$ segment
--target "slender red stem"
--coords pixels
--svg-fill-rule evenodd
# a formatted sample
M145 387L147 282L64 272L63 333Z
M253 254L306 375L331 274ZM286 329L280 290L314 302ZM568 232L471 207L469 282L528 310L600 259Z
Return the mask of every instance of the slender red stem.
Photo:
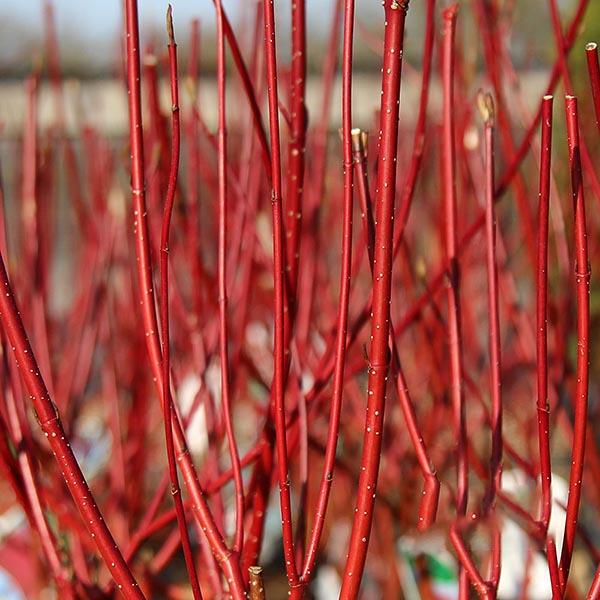
M160 304L162 351L162 376L164 382L169 382L171 365L170 358L169 287L169 243L171 219L175 200L180 154L180 127L177 60L177 48L174 37L171 5L167 11L167 20L170 86L171 90L172 131L170 168L161 229L160 276L161 285ZM169 473L171 481L171 492L175 506L180 537L193 595L195 599L202 598L189 537L179 483L173 436L172 417L174 410L169 383L162 387L162 402Z
M223 28L223 15L221 0L216 0L217 52L218 118L218 167L219 189L218 262L219 320L219 336L221 379L221 395L225 426L234 477L235 492L236 518L233 553L241 553L243 542L244 496L242 475L238 450L235 439L231 409L229 359L228 355L227 286L226 260L227 238L227 172L226 114L225 51Z
M587 600L598 600L600 597L600 564L596 570L594 578L591 586L587 596Z
M223 31L230 48L233 60L241 80L243 89L247 98L255 128L256 133L261 147L261 155L267 176L271 175L271 159L269 147L265 130L263 123L257 98L250 76L242 55L237 39L224 9L221 3L217 4L217 0L212 0L220 13L223 27Z
M131 173L132 196L134 216L134 228L138 283L145 334L145 341L159 397L163 398L162 358L157 336L157 319L155 310L149 235L146 211L144 171L144 152L142 130L139 43L139 26L136 0L126 0L127 63L128 99L130 123ZM236 600L243 598L245 593L243 581L239 567L230 549L226 545L211 512L198 479L177 413L172 411L173 430L178 459L188 491L192 498L194 513L228 582L230 591Z
M399 205L399 210L395 225L394 238L394 255L398 252L405 228L407 223L419 173L421 168L425 145L425 139L427 120L427 112L432 66L435 35L435 0L426 0L427 8L423 51L421 91L419 101L419 106L414 136L412 157Z
M457 458L457 476L456 507L458 518L466 514L468 498L468 470L466 416L462 380L462 340L460 310L460 273L457 249L457 214L455 156L455 109L454 105L455 35L458 6L454 4L444 11L442 62L443 94L442 161L446 257L449 264L447 288L448 321L450 360L451 393ZM467 584L466 575L461 562L459 599L467 598Z
M297 290L298 272L301 232L303 190L304 184L307 114L305 102L307 57L306 44L306 0L297 0L292 3L291 70L290 68L291 86L290 115L291 119L290 138L288 145L288 156L286 193L286 249L288 284L290 307L293 312Z
M488 512L494 507L497 490L501 489L502 463L502 411L501 350L499 307L498 271L496 253L496 221L494 207L494 107L491 95L486 94L482 96L480 110L482 111L485 123L484 137L485 155L485 198L486 220L486 246L488 293L490 371L490 393L492 401L491 427L492 431L492 443L490 463L490 476L489 485L484 504L484 512ZM500 576L501 560L501 541L499 528L494 525L491 558L491 584L493 589L497 589Z
M325 191L325 184L327 161L327 144L330 131L329 120L334 80L338 62L338 49L341 25L341 19L343 0L336 0L333 6L330 30L326 55L324 59L321 77L322 92L320 109L311 138L311 176L307 180L306 206L303 219L306 225L303 229L304 239L302 246L302 270L300 274L298 300L300 300L295 318L295 339L301 351L305 347L314 304L317 270L316 264L319 250L319 238L316 234L321 216L322 208L321 200ZM332 360L331 371L334 368Z
M468 470L466 450L465 407L463 398L461 332L460 328L459 273L457 246L457 211L455 161L454 118L453 92L454 84L454 38L458 5L452 5L444 14L443 67L443 85L444 93L442 150L446 247L446 253L449 266L447 289L449 339L451 359L451 392L454 411L458 464L457 515L464 515L467 507L468 489Z
M207 279L202 260L202 254L200 228L199 175L200 164L199 129L199 118L196 110L191 110L186 122L187 148L187 163L186 167L187 192L186 197L189 214L187 220L187 242L189 254L190 269L195 283L193 290L193 301L197 319L201 319L204 312L203 286L206 286ZM191 25L188 60L188 77L186 81L191 103L195 108L198 94L198 57L200 42L200 23L198 19L193 19Z
M539 189L538 230L538 238L537 242L538 254L537 260L536 303L537 393L538 438L539 442L540 472L542 494L540 519L544 532L547 532L551 511L552 500L551 489L550 422L549 424L550 411L548 397L547 311L548 293L548 232L552 141L553 96L545 96L543 101L541 155Z
M295 561L287 445L286 437L285 390L286 372L285 339L285 253L283 239L282 193L281 180L281 152L279 122L279 108L274 3L273 0L263 0L265 37L265 51L267 71L270 139L271 143L271 197L273 240L274 312L273 391L273 402L277 455L277 473L282 523L283 546L287 577L290 587L297 587L300 582Z
M424 480L424 487L419 508L419 513L417 526L419 530L424 530L430 527L436 519L439 498L440 484L429 456L422 432L419 427L415 410L401 364L399 351L393 333L390 333L390 343L392 350L392 370L397 393L409 433ZM354 129L353 134L353 141L354 161L356 169L364 235L366 242L370 268L373 276L373 250L375 234L375 227L366 170L366 154L365 149L367 133ZM393 323L390 318L391 327L393 330Z
M338 309L334 375L331 408L322 477L319 489L314 521L302 574L302 578L304 585L309 580L315 564L326 515L332 485L338 439L344 384L344 371L345 367L348 317L351 283L352 251L353 178L352 105L352 71L354 16L355 0L346 0L344 7L342 74L342 135L344 190L342 236L343 236L340 281L340 293Z
M590 269L588 259L588 248L585 209L580 153L580 143L577 98L573 96L566 96L566 110L569 157L574 215L575 274L577 301L577 358L575 396L573 400L575 414L573 438L572 461L569 480L569 490L566 514L565 530L559 566L559 573L562 593L565 592L573 553L581 495L585 450L588 396L589 360L589 301Z
M472 524L472 520L466 521L466 516L461 516L450 527L450 531L449 536L456 552L461 571L470 579L479 597L485 600L490 600L496 596L492 586L483 579L476 566L461 535L461 529L466 529ZM464 593L463 588L459 590L459 596Z

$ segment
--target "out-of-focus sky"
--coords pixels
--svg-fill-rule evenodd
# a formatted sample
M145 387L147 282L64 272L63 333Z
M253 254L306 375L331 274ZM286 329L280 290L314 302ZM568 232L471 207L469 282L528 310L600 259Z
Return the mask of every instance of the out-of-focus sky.
M54 0L53 4L63 63L67 69L74 68L79 75L86 74L93 76L104 71L118 60L120 35L123 23L122 0ZM0 76L21 75L28 70L43 44L43 12L44 0L20 0L14 3L0 2ZM208 53L210 54L211 39L214 32L214 5L212 0L172 0L176 32L180 46L185 49L189 23L194 16L200 18ZM139 0L138 5L143 38L154 32L157 41L164 33L167 0ZM336 0L307 0L307 10L311 40L322 39L326 36L334 6ZM244 12L247 16L256 2L251 0L223 0L223 4L238 32L244 26L239 24ZM360 2L359 17L374 28L381 24L383 12L379 1ZM284 42L287 38L289 30L290 0L277 0L276 9L279 26L279 38Z
M120 46L122 26L122 0L54 0L53 2L64 68L76 75L92 77L98 75L113 74L120 59ZM43 41L43 0L19 0L11 3L0 1L0 77L21 76L30 70L36 55L41 52ZM517 62L524 66L545 66L553 50L547 0L518 0L514 17L515 27L510 45ZM202 54L206 65L212 65L214 25L214 6L212 0L172 0L176 33L184 57L190 19L197 17L201 18L204 44ZM324 54L323 40L327 37L335 0L307 0L309 43L309 59L317 69ZM148 40L152 32L158 45L164 34L164 17L168 0L138 0L143 39ZM405 52L409 59L419 60L423 29L424 1L412 0L408 14ZM380 0L365 0L356 2L358 21L371 31L379 32L383 24L383 12ZM289 28L290 0L276 0L276 10L282 62L287 60ZM245 35L243 13L249 15L258 0L222 0L238 34ZM369 48L365 37L357 35L355 46L355 66L378 68L379 60ZM469 10L471 1L462 0L459 26L463 29L466 44L476 35L476 28ZM564 21L572 11L573 0L560 0ZM437 6L439 14L447 1L439 0ZM470 48L478 54L477 40Z
M81 34L88 34L96 38L111 37L120 26L121 16L121 2L117 0L56 0L54 4L59 27L69 28L76 27ZM27 23L35 30L41 33L43 0L19 0L19 2L0 9L0 15ZM193 17L199 17L208 24L214 20L214 8L212 0L172 0L175 19L186 23ZM167 3L162 0L138 0L141 23L162 26ZM311 28L326 25L322 17L330 15L335 0L307 0L308 15L311 20ZM379 1L358 2L358 12L363 16L375 16L382 11ZM234 18L243 4L252 5L252 0L223 0L223 5L230 16ZM288 15L290 0L279 0L277 4L277 11L283 15Z

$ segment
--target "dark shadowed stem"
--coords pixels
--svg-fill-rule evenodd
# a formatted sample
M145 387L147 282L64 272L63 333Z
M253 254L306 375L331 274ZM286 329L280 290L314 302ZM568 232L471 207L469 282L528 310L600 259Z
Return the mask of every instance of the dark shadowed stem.
M551 18L553 30L563 82L564 88L567 95L572 95L575 93L565 49L565 40L560 19L560 15L557 0L549 0ZM586 174L595 197L600 203L600 179L598 178L584 135L579 138L579 151L582 167L582 171Z
M483 510L486 515L495 508L497 490L501 489L502 461L502 405L501 372L501 347L499 313L499 300L498 271L496 253L496 219L494 209L494 105L491 95L483 94L480 98L480 110L484 119L485 185L486 237L489 325L490 383L490 394L492 401L492 411L491 418L492 440L489 487L485 497ZM501 558L501 542L499 524L493 522L493 536L491 558L491 586L496 590L500 578Z

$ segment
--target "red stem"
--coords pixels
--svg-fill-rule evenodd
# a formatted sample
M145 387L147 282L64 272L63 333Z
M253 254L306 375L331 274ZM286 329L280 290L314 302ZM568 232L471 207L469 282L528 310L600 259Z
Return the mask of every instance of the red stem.
M140 599L145 597L128 567L111 534L96 503L65 435L59 415L41 375L14 299L14 294L10 284L3 258L0 256L0 278L4 283L4 291L0 296L0 321L12 347L20 373L36 412L38 421L49 443L71 495L98 549L124 597Z
M454 410L456 441L458 445L458 468L457 515L465 515L468 495L468 468L466 454L465 410L464 406L462 382L462 360L459 291L459 271L457 247L457 215L456 192L453 91L454 67L454 38L458 5L453 5L444 12L443 77L444 98L443 117L443 150L442 148L446 247L446 255L449 265L447 288L449 341L451 358L451 391Z
M596 124L600 132L600 68L598 56L598 48L596 42L591 42L586 45L586 54L590 84L596 119Z
M288 148L286 211L287 271L290 306L293 311L297 288L301 227L304 180L307 119L307 110L305 105L306 83L306 0L295 0L292 4L292 52L290 76L291 80L291 89L290 114L291 118L290 137Z
M435 36L435 0L426 0L427 8L423 54L421 91L420 96L418 113L413 144L413 153L402 195L400 202L398 215L396 219L394 237L394 255L398 252L405 228L407 224L418 176L420 172L425 145L425 139L427 120L427 110L432 67L433 51Z
M600 597L600 564L597 568L593 581L587 596L587 600L598 600Z
M444 20L442 62L443 96L442 162L445 223L446 258L449 264L447 287L448 327L450 358L451 396L452 400L455 438L457 447L457 473L456 510L459 518L466 514L468 498L468 468L466 418L462 379L462 340L460 316L460 273L457 250L457 210L455 160L455 131L454 76L455 50L454 42L458 5L454 4L443 12ZM468 594L466 574L461 560L459 576L459 598L463 600Z
M162 358L157 336L157 320L155 310L149 235L146 212L144 172L144 154L142 128L139 45L139 30L136 0L126 0L127 61L128 97L130 124L132 202L135 220L134 227L138 283L145 334L145 341L159 397L163 398ZM177 413L172 411L173 430L179 463L188 491L192 498L194 513L228 582L230 591L235 599L239 600L244 597L244 586L239 566L224 541L214 520L198 479Z
M472 520L467 521L465 516L460 516L450 527L449 537L456 551L459 564L462 573L469 577L479 597L485 600L491 600L495 597L495 593L491 585L483 579L476 566L461 535L461 530L469 528L472 524ZM463 589L459 589L459 595L465 593ZM474 521L478 515L472 515Z
M4 396L8 414L8 421L11 431L10 441L16 450L23 488L27 498L24 508L31 521L33 527L37 530L46 560L60 592L68 598L75 598L74 591L67 572L61 563L60 552L56 537L49 525L46 516L46 509L41 492L35 465L31 455L31 450L24 431L27 426L26 422L23 418L23 410L20 415L16 403L17 394L15 389L7 390ZM4 353L7 347L2 347ZM7 368L4 375L8 375Z
M541 487L542 492L540 520L545 534L548 529L552 503L551 490L551 468L549 420L548 378L547 329L548 273L548 233L552 140L553 96L545 96L543 100L542 117L542 132L540 168L537 255L536 316L537 382L537 405Z
M271 159L269 147L264 127L256 94L247 68L243 59L241 51L234 32L221 3L217 4L217 0L213 0L221 15L223 27L223 31L229 45L234 63L240 77L245 94L247 98L255 128L256 133L261 147L261 155L267 176L271 175Z
M187 147L187 166L186 170L187 178L187 208L189 213L186 219L187 227L186 233L189 256L190 270L194 281L193 292L194 309L198 320L203 317L205 304L203 297L203 286L206 286L207 279L202 260L202 254L200 229L199 182L199 170L201 164L199 142L199 122L197 110L191 110L186 123ZM191 102L194 108L197 102L198 74L198 60L200 29L200 21L193 18L191 25L188 60L188 89Z
M325 521L333 477L336 455L344 385L344 370L346 358L346 350L349 302L351 285L352 247L353 179L352 104L352 68L354 17L354 0L346 0L344 7L344 35L342 65L342 133L344 189L342 234L343 238L340 281L340 294L338 308L334 374L332 398L322 477L319 489L314 521L302 574L302 581L306 585L314 568Z
M395 0L385 0L384 7L386 24L384 40L379 145L379 165L377 173L373 295L371 327L371 343L368 374L368 392L358 493L340 597L344 600L358 597L371 532L381 452L387 381L391 358L389 346L393 232L393 221L395 194L399 106L404 28L409 3Z
M278 478L284 554L288 584L292 587L298 586L300 582L295 561L287 446L285 404L284 399L286 375L285 336L285 253L283 239L282 193L281 182L281 156L279 122L279 109L274 5L273 0L263 0L265 37L265 50L268 86L269 124L271 143L271 195L273 242L274 316L273 388L272 392L277 452L277 478Z
M174 37L171 5L167 11L167 29L169 37L168 51L171 98L172 128L170 168L161 229L160 276L161 285L160 304L162 351L162 377L164 382L169 382L171 365L170 360L169 286L169 243L171 219L175 198L180 155L180 127L178 85L177 48ZM175 506L180 537L193 595L196 600L202 598L189 537L179 483L173 436L172 416L175 411L169 385L162 386L162 402L169 473L171 482L171 493Z
M585 449L588 395L589 359L589 296L590 274L584 198L580 153L580 145L577 98L573 96L566 96L567 133L569 149L569 163L571 175L572 194L574 211L574 239L576 259L575 266L577 305L577 358L575 396L573 401L575 413L573 439L572 461L569 482L569 490L566 514L565 530L559 568L561 591L565 593L570 567L575 539L581 494Z
M407 426L408 432L416 454L420 469L424 478L424 488L421 499L417 526L419 530L424 530L430 527L436 519L439 497L440 484L431 462L423 436L417 421L417 417L402 368L398 349L395 338L391 332L390 337L390 343L392 350L392 369L396 390ZM370 268L373 276L373 250L375 234L375 229L366 169L366 155L365 148L367 137L366 133L356 129L353 130L354 162L357 173L358 186L363 226L363 232L366 242ZM394 247L394 253L401 246ZM390 318L391 327L393 330L393 322Z
M494 104L491 96L485 93L481 108L484 112L485 126L484 136L485 154L485 189L486 235L489 325L490 376L490 393L492 401L491 427L492 431L492 445L490 463L490 481L484 504L484 513L494 508L497 490L501 489L502 461L502 414L501 347L499 313L498 271L496 253L496 220L494 210ZM501 558L501 547L500 530L494 522L491 561L491 586L496 589L500 578Z
M227 295L226 255L227 241L227 162L226 123L225 50L223 32L223 15L221 0L216 0L217 58L218 112L218 168L219 190L218 277L219 301L219 333L222 403L226 432L234 477L236 512L236 520L233 552L237 554L242 551L243 539L244 497L242 475L238 450L235 440L231 410L229 360L228 356Z

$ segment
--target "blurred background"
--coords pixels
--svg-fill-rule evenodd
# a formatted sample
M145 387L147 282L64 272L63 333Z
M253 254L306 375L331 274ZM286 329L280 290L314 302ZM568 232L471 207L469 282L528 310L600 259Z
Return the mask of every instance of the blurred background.
M82 151L81 131L88 126L108 140L118 159L117 177L124 203L126 140L128 129L127 99L123 76L123 17L121 3L111 0L54 0L54 9L65 98L65 134L71 136L79 156ZM21 0L17 2L0 2L0 160L6 195L9 242L17 244L19 216L15 206L20 178L19 155L26 112L26 94L23 81L36 68L42 73L38 95L38 128L41 136L55 125L54 105L44 57L44 3L40 0ZM546 0L500 0L497 5L513 12L509 49L519 80L504 83L518 87L528 110L535 109L545 88L556 53ZM379 0L358 0L354 68L354 126L371 129L380 99L380 45L383 21ZM186 69L190 20L201 19L199 106L208 127L214 131L216 120L214 6L210 0L173 0L173 9L181 72ZM409 534L413 523L398 540L398 558L405 563L405 573L418 573L427 560L427 569L437 577L437 598L454 598L456 578L453 560L438 531L423 540ZM401 133L412 136L421 85L421 55L423 43L424 6L419 0L412 0L407 20L404 56L406 61L402 86ZM309 43L307 101L309 116L318 114L322 100L321 76L334 5L334 0L307 0ZM73 274L76 239L72 233L74 218L68 213L64 175L57 179L57 222L55 282L66 282ZM459 25L461 49L467 72L462 74L470 92L480 85L483 66L480 38L469 0L462 0ZM583 48L588 40L600 41L600 0L591 0L579 37L569 57L576 90L589 94ZM503 599L519 598L519 586L512 585L522 574L527 542L521 530L509 522L506 533L506 562L503 573ZM163 57L166 40L164 22L166 3L156 0L139 0L142 44ZM273 566L272 598L283 598L281 570L278 509L276 503L271 507L265 543L264 564ZM223 0L241 42L249 42L254 0ZM280 65L284 71L289 61L290 0L276 0ZM553 449L556 469L555 493L564 500L569 454L568 440L557 440ZM92 434L86 443L96 451L88 453L86 468L93 473L105 466L109 442ZM319 600L334 597L337 583L335 569L324 565L312 591ZM63 316L73 300L70 286L56 285L50 311ZM340 124L340 79L335 81L329 124L330 139L335 141ZM0 537L10 535L22 520L15 512L6 511L0 491ZM436 54L429 107L430 121L436 124L441 100ZM505 476L505 489L518 497L526 483L517 469ZM409 231L416 252L429 260L429 242L438 236L433 225L425 242ZM596 544L600 539L597 516L588 504L583 518ZM588 580L591 568L587 556L575 564L574 581ZM23 598L0 573L0 599ZM595 282L592 297L592 314L597 332L600 324L600 293ZM402 592L408 600L424 599L408 575ZM558 157L565 157L563 112L554 131L561 143L556 151ZM235 111L236 94L229 94L230 117L234 133L242 117ZM420 385L420 365L407 356L409 377ZM559 0L564 22L573 14L574 0ZM160 91L163 109L169 105L167 82L161 78ZM526 281L518 292L531 303L531 281ZM547 587L532 588L530 598L544 600ZM241 436L249 440L255 432L240 419ZM556 176L564 191L569 182L564 169ZM537 172L528 171L529 192L535 189ZM543 577L544 565L532 567L532 577ZM515 242L510 258L522 257L522 248ZM428 191L430 202L437 201L438 187ZM464 141L467 146L474 127L466 127ZM592 382L590 397L596 397L598 376ZM187 94L181 93L184 112L189 107ZM505 222L514 224L513 214L506 209ZM599 367L598 352L593 352L592 367ZM514 124L518 140L522 132L521 122ZM595 137L590 146L597 157L598 145ZM481 367L483 359L478 355L472 362ZM418 485L406 493L419 494ZM347 508L343 497L338 512ZM598 346L597 336L592 336L594 349ZM57 158L57 171L65 168ZM409 161L406 148L401 160ZM182 564L172 567L183 573ZM583 110L591 114L587 101ZM155 438L161 444L160 429ZM519 448L528 446L522 439ZM436 168L428 165L430 175Z
M108 135L124 135L127 124L126 106L120 79L122 75L122 13L120 2L106 0L57 0L54 10L62 69L67 88L67 111L69 124L73 127L74 112ZM0 3L0 119L6 136L15 136L21 131L24 111L23 90L19 82L36 65L42 62L44 32L43 0L23 0L14 4ZM545 85L545 73L555 54L550 19L539 19L539 10L545 11L546 0L516 2L509 50L525 91L524 96L534 102ZM357 3L357 34L354 57L357 122L369 120L378 104L377 96L379 63L377 44L382 30L380 2L370 0ZM182 71L187 63L188 28L191 18L201 19L201 78L210 78L215 69L214 8L210 0L174 1L174 17ZM318 86L334 4L333 0L307 0L309 42L308 61L309 74L308 105L316 109L320 100ZM424 21L422 2L413 1L408 14L404 55L407 59L408 74L420 67ZM164 41L164 3L157 0L141 0L139 4L140 23L144 42L160 48ZM461 3L459 27L464 44L465 58L473 68L481 67L482 56L475 42L476 26L467 0ZM595 39L600 31L600 5L590 1L583 32L571 55L582 63L584 39ZM277 2L279 56L281 64L289 62L289 0ZM253 2L224 1L224 6L244 39L244 26L251 17ZM419 78L408 76L403 86L403 117L410 119L415 116ZM49 124L52 118L49 95L43 84L40 93L39 119L42 127ZM203 105L208 123L214 123L214 84L199 86L205 98ZM339 102L333 101L331 128L335 131L339 125ZM571 0L559 0L565 17L571 13L575 2ZM432 93L434 107L438 96Z

